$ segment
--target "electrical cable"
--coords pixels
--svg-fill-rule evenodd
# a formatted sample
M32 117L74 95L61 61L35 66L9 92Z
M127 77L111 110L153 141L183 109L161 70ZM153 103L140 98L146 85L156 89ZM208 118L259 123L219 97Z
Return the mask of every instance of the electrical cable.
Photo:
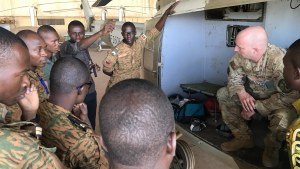
M293 0L290 0L290 7L291 9L295 9L299 7L300 5L299 3L296 7L292 7L292 4Z

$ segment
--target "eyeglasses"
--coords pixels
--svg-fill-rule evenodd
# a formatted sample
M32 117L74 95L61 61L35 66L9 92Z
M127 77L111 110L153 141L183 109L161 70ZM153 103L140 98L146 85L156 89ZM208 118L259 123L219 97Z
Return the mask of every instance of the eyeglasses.
M78 90L82 88L83 86L88 85L88 88L89 90L92 85L93 83L94 82L91 81L87 82L75 88Z

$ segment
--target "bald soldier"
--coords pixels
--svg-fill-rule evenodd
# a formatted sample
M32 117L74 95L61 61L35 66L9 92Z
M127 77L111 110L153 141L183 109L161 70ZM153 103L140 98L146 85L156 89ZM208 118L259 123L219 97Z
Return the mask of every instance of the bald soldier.
M111 77L108 84L108 88L112 87L115 84L123 80L133 78L141 78L140 72L142 56L142 52L144 47L146 43L152 40L157 37L164 26L168 16L173 13L175 8L179 2L176 2L168 8L160 19L155 26L155 27L145 34L142 35L137 38L135 37L136 33L136 28L132 22L125 22L122 26L122 31L123 41L118 44L107 56L103 61L103 73Z
M84 63L78 59L73 57L64 57L57 60L53 66L50 75L50 94L49 101L45 101L39 106L38 114L40 117L40 124L43 129L43 134L42 143L47 146L52 147L57 147L57 155L68 168L104 169L108 168L108 164L103 152L99 143L100 139L99 136L94 133L88 118L87 106L83 102L92 84L90 77L90 72Z
M262 159L263 165L267 167L274 167L278 165L278 152L281 146L281 142L285 139L286 130L289 125L296 117L296 113L291 104L298 96L298 92L287 89L283 77L283 58L285 50L268 43L267 35L264 28L258 26L246 28L237 35L235 50L236 54L232 58L229 65L230 71L228 78L228 83L227 87L222 88L218 91L217 96L220 104L223 120L231 130L234 136L232 140L221 144L221 148L225 151L235 151L244 148L249 148L254 147L253 135L246 122L257 112L270 120L269 128L269 132L264 139L265 147Z
M0 108L0 168L24 168L28 169L35 168L54 168L59 169L64 168L59 160L52 152L56 150L46 148L40 145L38 140L30 135L27 131L18 129L26 125L38 126L33 122L29 122L36 118L36 112L39 104L38 101L38 96L34 86L30 86L30 82L26 73L30 66L30 59L28 50L26 45L22 40L12 33L0 27L0 100L0 104L4 104L9 106L17 103L17 101L23 110L22 115L24 121L21 122L9 123L2 118L6 116L7 110Z
M141 79L129 79L118 83L107 91L100 104L100 126L103 146L109 160L111 169L169 169L171 161L175 155L176 143L175 125L173 109L168 99L161 90L149 82Z

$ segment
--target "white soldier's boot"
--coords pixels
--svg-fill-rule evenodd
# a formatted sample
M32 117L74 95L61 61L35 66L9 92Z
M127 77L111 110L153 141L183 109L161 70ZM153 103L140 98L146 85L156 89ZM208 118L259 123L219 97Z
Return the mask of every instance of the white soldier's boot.
M277 166L279 162L279 150L281 146L279 142L274 138L275 139L271 139L267 136L264 140L265 146L264 152L263 153L262 162L265 167L267 167L272 168Z
M234 134L235 137L231 140L227 142L222 143L221 146L222 150L227 151L236 151L243 148L253 148L255 145L253 138L251 134L246 134L242 135L238 134Z

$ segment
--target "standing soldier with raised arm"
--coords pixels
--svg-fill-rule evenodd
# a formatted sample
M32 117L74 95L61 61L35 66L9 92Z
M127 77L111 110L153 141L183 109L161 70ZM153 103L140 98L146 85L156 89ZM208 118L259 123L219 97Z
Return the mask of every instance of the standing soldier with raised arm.
M92 74L91 70L92 66L96 66L91 64L92 62L88 49L95 41L103 35L104 35L110 32L114 29L114 24L111 22L106 23L106 24L102 29L91 36L86 38L85 37L85 33L84 26L80 21L76 20L69 22L68 29L68 33L70 37L70 40L65 42L61 45L60 50L61 57L74 57L79 59L83 62L84 62L87 67L90 71ZM90 78L93 83L85 99L84 103L87 105L88 109L88 115L93 128L94 130L95 128L96 109L97 105L97 94L95 88L95 84L94 84L92 76Z
M131 22L125 22L122 26L122 31L123 41L118 44L108 55L103 62L103 73L111 77L108 84L108 88L112 87L115 84L123 80L133 78L141 78L140 72L142 57L142 52L145 45L147 41L151 41L153 39L158 36L164 25L167 19L167 17L173 13L175 8L179 2L176 2L170 6L165 12L153 29L146 33L136 38L136 30L135 25Z

